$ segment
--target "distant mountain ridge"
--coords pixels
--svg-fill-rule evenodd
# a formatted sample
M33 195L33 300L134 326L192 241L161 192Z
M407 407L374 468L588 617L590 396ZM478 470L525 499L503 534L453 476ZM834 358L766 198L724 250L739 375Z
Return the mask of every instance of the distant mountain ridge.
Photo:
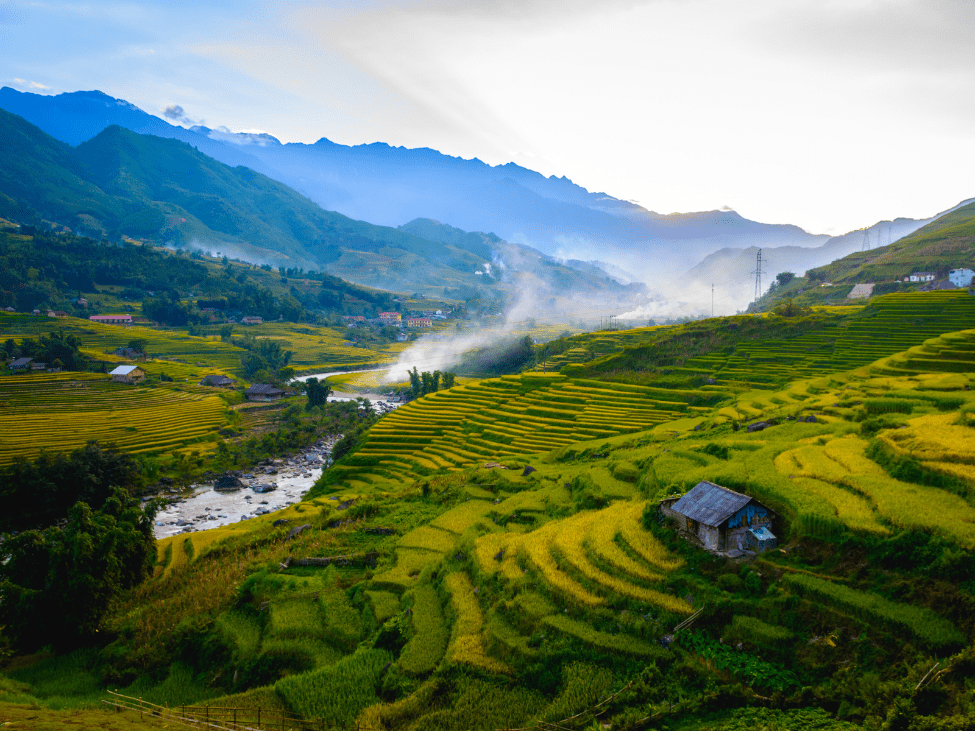
M380 143L346 146L323 138L314 144L281 143L270 135L234 134L202 127L185 130L100 92L78 92L49 96L23 93L7 87L0 89L0 107L19 114L60 140L77 145L113 123L139 133L180 139L229 166L244 165L298 190L325 208L380 225L397 226L419 218L437 220L466 231L485 231L563 259L602 260L649 280L663 270L684 271L709 254L726 247L818 246L829 237L810 234L795 226L762 224L744 218L731 210L662 215L602 193L593 193L565 178L547 177L512 163L496 166L449 156L430 149L405 149Z

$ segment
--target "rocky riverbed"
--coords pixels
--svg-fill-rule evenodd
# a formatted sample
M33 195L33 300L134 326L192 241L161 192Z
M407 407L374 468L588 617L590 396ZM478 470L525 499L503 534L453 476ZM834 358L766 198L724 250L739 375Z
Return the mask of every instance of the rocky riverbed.
M332 448L338 438L327 438L286 459L269 460L247 471L232 471L215 476L212 482L192 485L192 494L175 499L156 516L155 537L159 539L178 534L216 528L272 512L298 502L313 485L326 465Z

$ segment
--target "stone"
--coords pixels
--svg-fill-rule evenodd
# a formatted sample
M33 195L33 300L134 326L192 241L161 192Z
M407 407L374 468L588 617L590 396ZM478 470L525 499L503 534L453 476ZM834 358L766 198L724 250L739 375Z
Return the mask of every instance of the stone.
M286 537L286 540L291 540L299 535L304 531L312 528L311 524L304 524L304 525L295 527L290 530Z
M221 491L235 491L245 486L239 477L228 472L218 476L214 483L214 490Z

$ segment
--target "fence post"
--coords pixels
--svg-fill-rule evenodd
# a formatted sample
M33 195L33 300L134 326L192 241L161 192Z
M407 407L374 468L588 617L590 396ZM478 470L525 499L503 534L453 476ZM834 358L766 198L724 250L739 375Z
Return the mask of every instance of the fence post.
M257 709L257 726L260 727L261 721L261 709L259 706Z
M209 727L209 705L205 706L205 711L206 723Z
M143 718L143 714L142 699L143 698L139 697L140 711L140 720L144 719Z

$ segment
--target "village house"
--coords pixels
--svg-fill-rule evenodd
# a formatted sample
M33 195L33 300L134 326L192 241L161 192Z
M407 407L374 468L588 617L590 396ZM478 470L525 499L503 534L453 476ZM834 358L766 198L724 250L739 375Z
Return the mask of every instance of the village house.
M15 311L14 307L8 306L5 308L4 308L6 312L10 313L14 313Z
M915 282L926 282L935 280L936 277L935 273L929 272L917 272L909 275L909 277L904 281Z
M949 272L948 280L958 288L970 286L975 278L975 271L968 268L951 269Z
M432 319L424 317L415 317L407 319L407 328L428 328L432 327Z
M235 381L224 375L211 374L206 376L200 381L199 385L223 388L231 388L235 385Z
M89 320L95 322L103 324L120 324L127 325L132 324L132 316L129 314L115 314L113 315L93 315L89 316Z
M46 315L50 318L63 319L68 317L68 313L63 311L55 310L49 310Z
M47 370L47 363L33 361L30 366L31 370L36 370L40 371Z
M86 298L79 297L72 300L73 304L79 307L86 308L88 307L88 302Z
M379 320L385 325L400 325L402 322L402 317L400 313L396 312L379 312Z
M707 551L726 554L730 557L737 557L748 551L759 553L777 546L777 540L770 530L775 512L750 497L708 481L701 481L682 497L666 499L660 503L660 510L665 516L674 520L682 531L700 542Z
M134 365L121 365L112 370L109 375L113 381L128 384L136 384L144 380L146 376L145 371Z
M21 371L30 370L33 359L28 357L23 357L11 361L8 367L13 371Z
M268 401L282 398L286 394L283 390L272 385L266 384L254 384L245 391L245 396L248 401Z
M241 318L241 323L247 325L254 325L263 324L263 318L259 316L246 316Z
M926 283L926 284L918 289L919 292L926 292L958 289L958 287L949 280L943 280L939 281L934 281Z

